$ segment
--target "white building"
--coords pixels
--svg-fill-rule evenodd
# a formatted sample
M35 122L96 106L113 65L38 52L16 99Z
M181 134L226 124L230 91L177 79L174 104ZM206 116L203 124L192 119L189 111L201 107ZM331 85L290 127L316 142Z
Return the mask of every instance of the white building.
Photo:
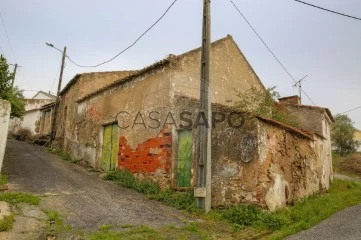
M12 119L10 125L9 130L13 132L17 132L19 129L26 128L30 130L33 134L37 134L39 131L39 122L41 115L41 107L44 105L54 102L56 98L56 96L50 94L42 91L40 91L34 95L35 96L30 99L24 99L25 107L25 112L22 120L18 118L16 118Z

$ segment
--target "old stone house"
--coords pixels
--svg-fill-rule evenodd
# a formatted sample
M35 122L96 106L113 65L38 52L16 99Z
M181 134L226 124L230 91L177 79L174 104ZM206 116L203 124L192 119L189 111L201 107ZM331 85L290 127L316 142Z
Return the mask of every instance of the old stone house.
M195 185L196 176L197 142L197 124L206 124L200 121L198 108L200 65L201 53L199 48L180 55L171 55L167 58L141 70L114 77L111 84L105 85L107 75L77 75L62 92L56 139L60 146L69 152L74 160L86 160L95 168L104 170L129 169L138 179L150 179L156 181L162 188L186 189ZM332 178L332 161L328 146L329 134L319 134L305 124L305 130L297 129L272 120L236 111L232 107L238 99L237 93L254 87L261 90L265 88L230 35L211 44L211 80L210 89L214 119L207 124L216 124L212 130L212 207L228 205L242 202L255 203L273 210L295 200L329 187L329 183ZM324 109L324 118L331 118L328 110ZM92 92L85 86L92 87ZM100 80L102 84L96 85Z

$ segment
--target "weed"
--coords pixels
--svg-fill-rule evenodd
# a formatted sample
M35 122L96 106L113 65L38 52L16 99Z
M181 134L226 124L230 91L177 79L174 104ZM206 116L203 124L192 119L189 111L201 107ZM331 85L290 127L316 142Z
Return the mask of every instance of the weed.
M195 223L189 223L189 224L183 227L183 229L191 232L196 232L198 231L197 226Z
M26 203L32 205L39 205L40 201L40 198L37 196L32 195L27 193L23 193L7 192L8 193L4 193L0 194L0 201L5 201L11 204Z
M164 239L159 234L158 232L146 226L139 226L141 227L137 227L131 228L127 231L118 232L114 231L110 231L110 228L106 227L100 229L95 233L91 234L89 237L90 240L117 240L128 239L132 240L140 239L138 240L145 239L153 240Z
M124 224L119 227L124 229L125 228L133 228L134 226L130 224Z
M2 185L8 183L8 176L3 174L0 174L0 185Z
M0 232L4 231L8 231L8 230L12 229L13 223L15 222L14 217L14 215L12 214L8 216L6 216L1 220L0 221Z
M110 231L114 226L115 225L107 224L106 225L102 225L99 229L99 231Z
M55 236L59 233L66 232L70 231L72 229L70 225L65 225L62 218L61 218L57 212L53 211L44 211L46 215L47 215L49 219L50 225L49 230L48 228L49 235L54 236Z

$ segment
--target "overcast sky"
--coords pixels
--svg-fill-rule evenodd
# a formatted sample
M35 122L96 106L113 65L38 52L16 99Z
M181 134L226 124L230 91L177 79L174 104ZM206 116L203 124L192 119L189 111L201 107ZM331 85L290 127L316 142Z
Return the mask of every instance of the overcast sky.
M66 45L68 49L68 55L80 64L91 65L99 63L112 57L130 44L161 15L173 0L134 0L130 1L120 0L46 0L1 0L0 8L14 53L11 50L3 27L0 22L0 52L5 55L10 63L17 63L22 66L17 74L16 85L25 90L25 95L30 98L35 92L28 90L39 90L56 92L61 57L60 53L44 44L48 41L61 49ZM303 84L304 89L317 105L327 107L335 114L361 106L361 21L340 16L303 5L291 0L233 0L294 77L298 79L308 75ZM110 71L142 68L164 58L169 54L179 54L200 46L201 40L202 0L178 0L165 18L134 47L110 63L98 68L78 68L68 61L64 72L63 87L77 73L96 71ZM212 40L216 40L230 33L266 87L276 86L283 97L297 93L290 78L270 54L228 0L212 0ZM308 2L361 18L361 0L308 0ZM348 113L357 126L361 130L361 109ZM303 104L312 104L307 98L303 98Z

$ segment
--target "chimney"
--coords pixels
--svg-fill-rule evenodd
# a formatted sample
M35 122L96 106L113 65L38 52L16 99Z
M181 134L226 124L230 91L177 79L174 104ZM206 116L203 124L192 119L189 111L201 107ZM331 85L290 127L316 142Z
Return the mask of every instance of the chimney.
M297 105L301 105L300 99L299 96L295 95L294 96L290 96L277 99L279 100L279 104L284 104Z

